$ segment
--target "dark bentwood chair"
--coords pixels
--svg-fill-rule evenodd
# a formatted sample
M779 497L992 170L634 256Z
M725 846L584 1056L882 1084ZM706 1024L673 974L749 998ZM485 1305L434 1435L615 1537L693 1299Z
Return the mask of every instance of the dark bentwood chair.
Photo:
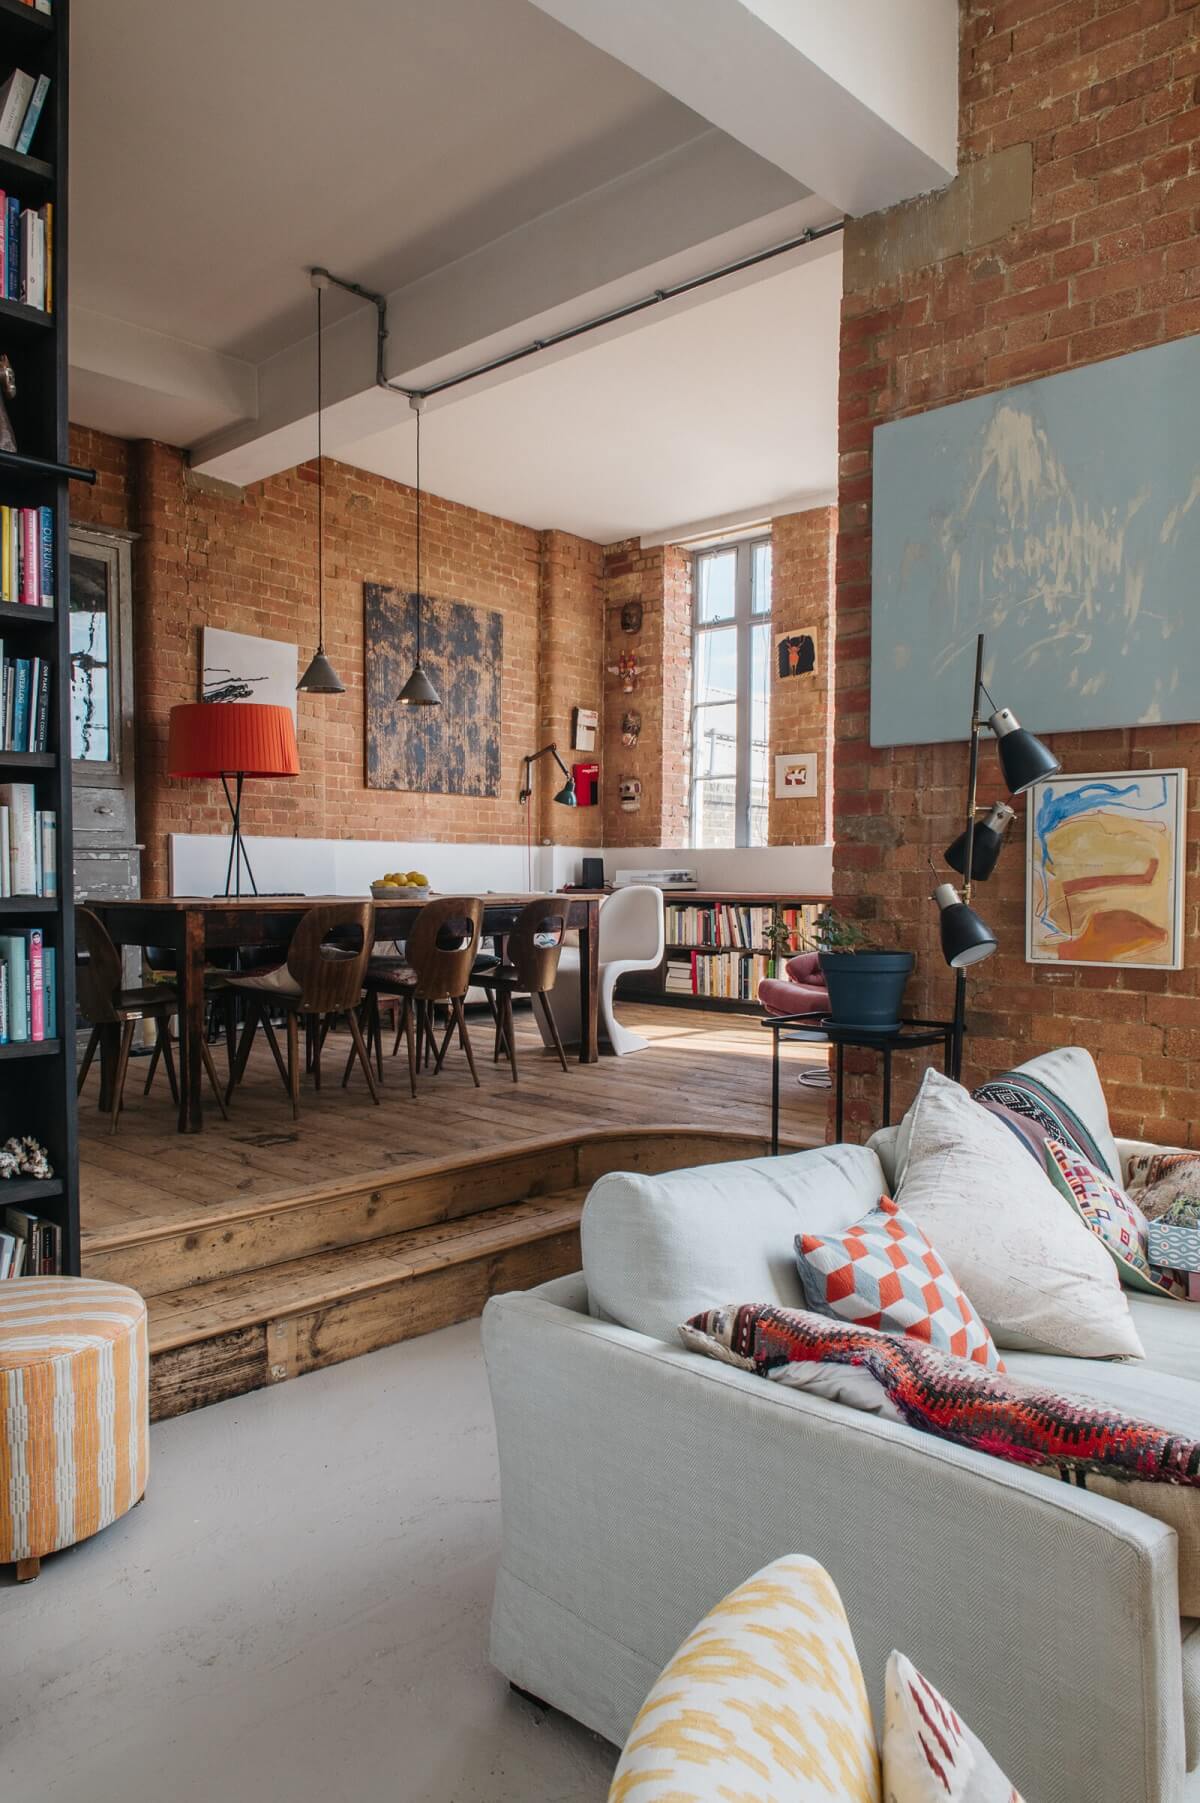
M528 994L535 1009L540 1006L564 1073L569 1067L550 1003L549 992L553 989L566 930L566 905L561 897L550 896L527 904L521 911L507 937L504 960L494 970L477 973L473 980L487 991L495 1022L494 1062L506 1049L514 1082L519 1081L512 1008L514 994Z
M481 898L442 897L424 904L407 937L403 959L371 959L365 980L370 998L369 1031L374 1040L377 1060L382 1068L382 1030L379 1000L394 999L400 1006L393 1057L403 1037L407 1044L411 1094L416 1095L418 1062L433 1052L436 1072L440 1072L455 1028L476 1087L479 1083L462 1001L473 981L481 980L475 973L483 915ZM434 1010L439 1003L448 1005L449 1017L440 1047L435 1045Z
M358 1013L373 938L373 904L358 901L316 905L303 916L288 948L286 963L273 971L229 975L228 985L245 1000L247 1014L227 1092L229 1096L243 1077L257 1028L261 1024L292 1105L293 1118L298 1118L301 1070L299 1031L303 1021L315 1088L321 1087L321 1055L326 1035L338 1016L346 1015L352 1038L346 1077L356 1056L361 1063L373 1102L381 1101L363 1037ZM285 1064L270 1016L272 1008L283 1008L286 1017L287 1059Z
M180 1006L179 993L170 985L158 984L132 989L122 987L122 956L99 918L86 907L75 908L76 933L77 993L79 1009L92 1029L77 1080L77 1094L81 1093L96 1051L101 1048L101 1109L110 1113L110 1133L117 1131L135 1027L140 1020L153 1020L157 1043L145 1088L147 1094L160 1056L165 1066L172 1096L178 1104L179 1094L170 1033L170 1019ZM205 1069L224 1118L229 1118L207 1041L202 1039L201 1051Z

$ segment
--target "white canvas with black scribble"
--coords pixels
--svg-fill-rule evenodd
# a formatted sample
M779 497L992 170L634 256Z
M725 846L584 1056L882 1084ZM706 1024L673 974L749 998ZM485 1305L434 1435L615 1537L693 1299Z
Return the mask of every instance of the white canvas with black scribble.
M298 678L298 649L296 644L256 637L205 626L202 630L201 700L217 702L254 702L288 706L296 714L296 685Z

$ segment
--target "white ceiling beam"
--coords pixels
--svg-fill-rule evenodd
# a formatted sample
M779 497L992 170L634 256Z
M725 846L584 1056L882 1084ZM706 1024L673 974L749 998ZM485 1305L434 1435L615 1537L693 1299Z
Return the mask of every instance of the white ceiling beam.
M655 84L845 212L858 217L947 184L957 167L958 0L767 0L532 0L541 10Z
M70 310L69 352L70 418L80 425L97 427L123 436L154 437L172 443L187 443L215 431L233 420L253 418L259 401L255 366L207 348L196 346L145 328L73 306Z
M683 147L544 215L388 296L387 375L408 387L421 387L694 275L830 220L831 210L791 178L719 131L708 129ZM256 417L223 427L193 449L192 465L204 473L245 486L315 454L315 342L310 337L281 351L259 367ZM328 455L396 425L407 403L375 385L376 315L370 304L349 302L350 311L325 329L323 439ZM469 385L470 391L515 377L526 366L519 363ZM460 388L430 401L430 407L447 405L467 391ZM546 355L569 356L589 341L580 340ZM650 316L639 315L613 330L634 330ZM355 270L334 270L353 279Z

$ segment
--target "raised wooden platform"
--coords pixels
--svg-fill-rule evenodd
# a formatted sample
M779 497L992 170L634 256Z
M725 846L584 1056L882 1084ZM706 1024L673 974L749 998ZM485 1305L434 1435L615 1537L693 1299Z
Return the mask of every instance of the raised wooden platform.
M598 1175L617 1168L655 1170L765 1153L769 1129L769 1038L757 1025L629 1007L621 1011L653 1040L645 1052L564 1073L545 1056L528 1020L519 1026L522 1082L480 1058L483 1088L476 1093L461 1065L424 1080L415 1103L389 1068L383 1107L373 1108L362 1084L305 1091L300 1122L294 1124L268 1054L255 1062L228 1125L215 1118L203 1136L178 1136L163 1081L143 1100L131 1072L132 1104L117 1136L109 1138L84 1106L84 1274L129 1283L148 1298L151 1318L152 1413L160 1419L477 1315L491 1293L536 1285L579 1266L578 1223L584 1197ZM824 1136L825 1097L796 1089L785 1124L794 1145L819 1143ZM281 1162L292 1184L279 1187Z

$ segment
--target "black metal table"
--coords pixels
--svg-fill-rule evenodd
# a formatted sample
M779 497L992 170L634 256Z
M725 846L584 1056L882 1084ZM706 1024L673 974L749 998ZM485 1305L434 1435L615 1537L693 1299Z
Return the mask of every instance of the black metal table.
M882 1127L891 1125L892 1059L896 1051L912 1051L942 1045L944 1072L950 1074L953 1045L954 1023L950 1021L904 1020L894 1032L885 1033L837 1025L818 1010L790 1015L764 1017L760 1024L772 1033L772 1083L771 1154L778 1154L779 1128L779 1059L781 1037L793 1042L826 1043L836 1046L835 1076L836 1108L835 1141L842 1140L844 1108L844 1052L847 1047L879 1051L883 1059Z

